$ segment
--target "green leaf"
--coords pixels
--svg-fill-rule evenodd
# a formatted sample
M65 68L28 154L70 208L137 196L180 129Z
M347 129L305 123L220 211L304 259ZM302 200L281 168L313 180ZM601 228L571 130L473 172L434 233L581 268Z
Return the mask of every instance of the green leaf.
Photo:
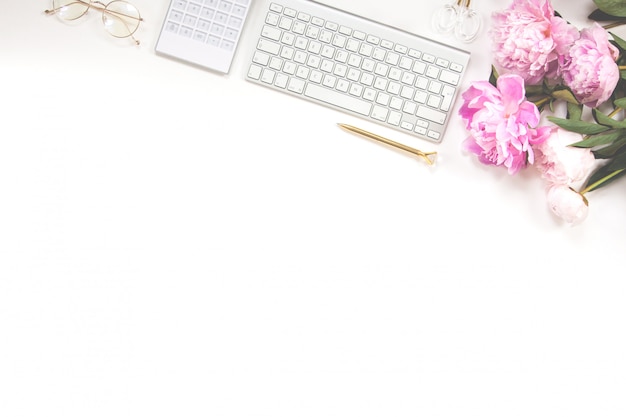
M626 48L626 41L612 32L609 32L613 40L617 45L620 49L625 50Z
M615 99L614 104L615 106L624 109L626 109L626 98L621 98L616 100Z
M526 85L525 87L526 95L527 97L534 96L545 95L545 93L543 85Z
M613 143L618 140L622 138L626 138L626 130L621 129L619 130L613 130L606 133L602 133L591 136L581 141L571 144L570 146L581 148L591 148L599 146L608 145Z
M602 11L612 16L626 17L626 2L622 0L593 0L597 7Z
M594 123L586 122L578 120L574 120L559 118L551 116L548 116L548 120L560 127L566 130L587 135L592 135L608 131L610 129L609 127Z
M626 170L616 170L611 168L610 164L598 169L595 173L591 175L586 185L585 192L589 192L603 187L611 183L626 174Z
M618 129L626 128L626 120L620 121L611 118L605 115L601 112L594 108L592 113L594 118L599 124L607 126Z
M568 119L573 120L580 121L582 117L583 106L581 104L569 103L568 101L567 105L567 109Z
M617 16L613 16L606 13L598 9L597 9L588 15L588 18L591 20L600 22L601 21L615 21ZM621 20L623 19L618 19Z
M621 153L614 158L600 169L604 174L620 171L626 170L626 153ZM597 182L597 178L593 177L597 175L592 175L589 180L588 183L594 182L594 178Z
M498 77L499 77L498 73L495 67L493 65L491 68L490 78L489 76L489 83L494 86L496 86Z
M612 169L615 170L622 170L626 169L626 153L620 153L620 154L616 156L608 166Z
M591 191L605 186L613 182L617 179L625 175L626 175L626 151L617 154L615 158L605 165L602 166L589 177L585 190L585 192Z
M566 101L567 103L578 104L580 103L578 101L572 92L568 89L559 89L561 90L556 90L551 93L552 97L562 100Z
M623 147L626 145L626 138L621 138L610 144L607 146L595 150L593 151L595 159L610 159L621 153L626 152L626 148Z

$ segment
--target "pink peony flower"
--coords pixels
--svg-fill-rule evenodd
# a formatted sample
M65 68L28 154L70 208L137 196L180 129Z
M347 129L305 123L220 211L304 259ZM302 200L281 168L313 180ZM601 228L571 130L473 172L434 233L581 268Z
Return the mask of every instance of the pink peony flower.
M516 0L507 9L493 14L490 35L493 43L495 67L501 73L513 73L522 76L528 85L540 85L544 78L555 81L558 77L559 66L572 43L579 37L578 30L563 19L554 15L554 10L549 0Z
M607 31L595 22L591 28L582 29L580 38L574 43L565 59L564 67L562 71L563 82L569 87L580 102L590 107L596 107L609 99L617 84L620 76L619 69L616 63L619 53L618 49L609 42Z
M547 196L549 207L553 213L568 223L574 225L583 221L588 216L588 203L585 197L572 189L566 185L559 184L551 186Z
M545 141L551 133L552 127L544 127L536 128L539 122L539 111L534 104L526 100L523 78L515 74L501 75L497 81L497 88L486 81L479 81L472 84L463 94L463 102L459 111L460 116L466 121L466 127L471 135L463 142L466 150L477 155L481 163L508 167L509 174L515 174L529 163L532 164L534 160L533 146Z
M579 141L583 138L580 134L562 129L555 129L553 134L545 141L535 147L535 154L536 156L535 165L540 172L542 177L552 185L558 184L565 185L570 185L582 181L588 177L595 165L595 158L590 149L567 146Z

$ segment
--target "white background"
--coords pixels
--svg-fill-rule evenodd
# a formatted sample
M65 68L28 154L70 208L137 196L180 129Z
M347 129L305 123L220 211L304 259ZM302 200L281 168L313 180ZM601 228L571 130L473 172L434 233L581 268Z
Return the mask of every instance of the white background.
M155 55L154 47L169 1L133 0L145 19L137 34L142 46L107 35L96 11L71 26L43 13L49 1L1 1L0 28L0 415L8 417L251 416L446 416L623 417L626 413L626 280L623 256L626 245L626 196L623 181L589 194L590 214L583 224L569 228L547 210L543 183L532 168L512 178L504 169L484 166L460 147L466 133L458 117L453 119L442 144L417 141L314 104L280 94L242 80L254 33L245 31L230 74L223 76ZM485 32L469 46L436 34L430 27L430 15L445 2L339 0L335 6L468 49L473 57L464 84L489 77L491 58ZM337 122L351 123L440 155L435 166L339 130ZM593 2L554 1L555 9L582 29ZM472 2L487 22L491 11L509 5L499 1L476 0ZM266 0L255 1L248 22L257 22Z

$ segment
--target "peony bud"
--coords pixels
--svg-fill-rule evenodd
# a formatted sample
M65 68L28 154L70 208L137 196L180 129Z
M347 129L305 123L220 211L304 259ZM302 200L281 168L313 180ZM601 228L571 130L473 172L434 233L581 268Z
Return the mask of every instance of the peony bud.
M580 223L587 217L588 211L588 201L584 196L566 185L553 185L548 191L547 198L550 209L556 215L568 223L574 225Z

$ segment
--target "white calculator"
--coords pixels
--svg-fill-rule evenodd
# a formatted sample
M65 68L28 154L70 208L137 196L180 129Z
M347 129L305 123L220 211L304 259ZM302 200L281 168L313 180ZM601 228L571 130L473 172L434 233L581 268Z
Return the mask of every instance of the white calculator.
M247 17L251 0L171 0L156 46L157 53L178 59L212 70L222 73L228 73Z

